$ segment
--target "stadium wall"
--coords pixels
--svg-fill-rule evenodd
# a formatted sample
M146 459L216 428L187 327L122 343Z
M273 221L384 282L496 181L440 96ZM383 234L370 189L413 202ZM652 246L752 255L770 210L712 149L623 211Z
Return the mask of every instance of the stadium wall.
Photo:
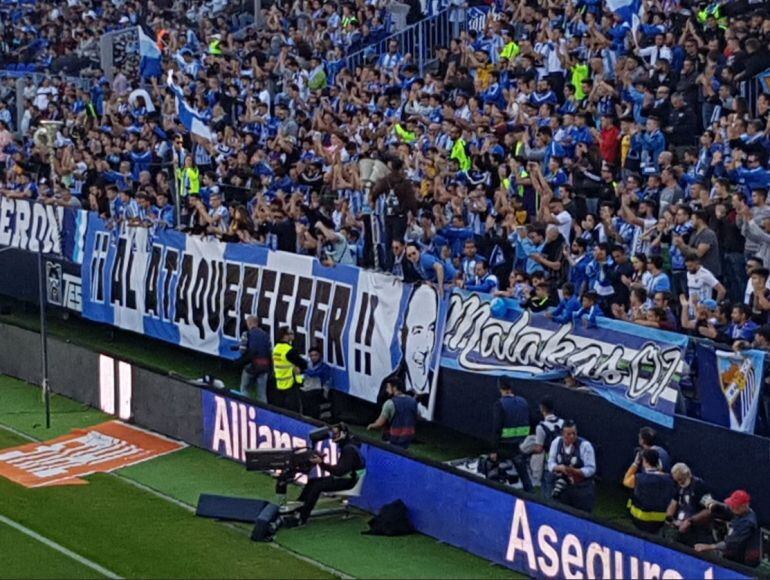
M717 497L726 497L736 487L746 489L752 496L752 506L763 521L770 521L770 496L767 492L767 483L770 479L770 440L720 427L683 416L677 416L673 429L655 425L662 444L675 460L687 463L696 474L710 484ZM592 442L596 448L598 473L603 480L620 482L632 460L639 429L650 424L642 418L616 406L599 396L566 388L557 384L540 381L505 379L514 385L516 392L529 401L533 418L538 416L538 402L547 395L553 399L560 417L577 419L580 435ZM438 422L457 431L487 440L492 438L491 407L499 397L497 378L442 368L437 409ZM733 487L725 486L728 479Z
M752 571L696 557L694 553L642 534L633 534L566 508L554 506L431 461L418 460L383 444L367 443L362 450L367 459L367 475L358 507L373 512L397 498L405 501L418 531L525 574L537 577L594 577L749 578ZM234 459L242 460L245 447L291 446L303 441L317 422L245 400L228 392L206 389L120 361L56 339L50 339L52 390L104 410L106 394L112 402L113 411L118 415L115 400L127 401L127 418L140 425ZM41 345L37 333L0 323L0 372L32 382L38 382L41 374L35 363ZM24 362L17 354L25 351Z

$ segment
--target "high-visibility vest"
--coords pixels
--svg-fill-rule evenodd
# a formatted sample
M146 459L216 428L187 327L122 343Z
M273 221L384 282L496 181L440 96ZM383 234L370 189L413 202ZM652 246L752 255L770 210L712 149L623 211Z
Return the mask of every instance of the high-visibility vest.
M177 169L177 192L181 199L190 194L196 195L200 193L200 170L196 167L189 167L187 168L181 168Z
M589 76L589 67L585 64L578 64L571 68L571 82L575 89L575 96L577 100L581 100L586 96L582 88L582 81L587 79Z
M395 124L394 130L398 137L403 141L407 143L412 143L416 140L416 136L414 132L409 131L401 126L401 124Z
M463 138L458 138L454 144L450 155L450 159L455 159L458 161L461 171L468 171L472 165L470 158L466 155L465 148L466 144Z
M273 350L273 367L276 383L277 390L290 390L295 384L302 384L303 380L303 376L299 373L295 372L295 366L287 359L287 355L293 348L290 344L284 343L277 343Z
M220 48L221 40L217 39L213 39L209 44L208 49L209 54L214 55L222 55L222 49Z
M500 57L510 60L514 59L520 52L520 47L516 42L512 41L505 45L502 49L499 54Z

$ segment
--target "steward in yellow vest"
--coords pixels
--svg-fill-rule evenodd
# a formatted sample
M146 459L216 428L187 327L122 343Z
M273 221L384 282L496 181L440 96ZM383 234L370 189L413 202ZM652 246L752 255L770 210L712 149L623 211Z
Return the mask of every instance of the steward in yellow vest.
M280 329L279 337L272 354L273 370L276 388L274 402L277 406L300 413L301 409L301 399L300 388L303 382L303 373L307 367L307 363L293 346L294 334L290 327Z

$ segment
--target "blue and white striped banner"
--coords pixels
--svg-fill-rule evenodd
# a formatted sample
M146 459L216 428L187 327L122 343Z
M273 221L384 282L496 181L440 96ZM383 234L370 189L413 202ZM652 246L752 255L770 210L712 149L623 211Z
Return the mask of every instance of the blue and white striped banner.
M382 380L394 370L403 376L409 389L428 396L421 414L430 418L434 404L443 312L440 299L433 286L408 286L389 276L347 266L325 267L316 259L267 249L254 244L232 244L173 231L128 227L118 233L108 230L100 217L91 214L82 269L83 287L83 316L211 355L235 359L246 316L255 315L275 340L280 327L289 326L295 330L295 345L304 355L312 345L320 348L333 373L333 387L364 399L376 402Z

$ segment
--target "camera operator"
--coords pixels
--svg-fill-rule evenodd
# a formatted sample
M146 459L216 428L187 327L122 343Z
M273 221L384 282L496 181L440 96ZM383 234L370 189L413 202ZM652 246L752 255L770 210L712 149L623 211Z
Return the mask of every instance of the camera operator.
M634 462L628 469L623 481L624 486L633 490L633 497L629 499L628 506L633 524L637 529L650 533L656 533L662 528L667 516L667 511L675 494L675 488L674 483L670 476L660 468L661 459L657 450L650 448L641 451L641 466Z
M493 424L496 437L496 452L490 453L490 459L494 462L509 460L513 462L524 490L530 492L533 488L527 463L528 456L521 451L520 446L529 434L530 428L530 422L529 403L522 397L513 394L511 385L502 380L499 387L500 399L493 405Z
M691 547L696 544L708 542L712 539L711 528L711 514L707 506L711 499L708 489L701 478L693 476L689 467L683 463L676 463L670 471L677 488L676 493L667 510L667 520L672 527L676 529L673 540Z
M596 471L595 453L592 444L584 439L578 437L576 424L572 419L564 422L561 435L554 440L549 451L548 466L543 482L543 492L546 497L587 512L592 512L595 502L594 476Z
M289 327L285 327L280 330L279 339L273 350L273 368L276 389L275 396L275 404L280 407L297 412L301 412L301 400L300 389L304 379L303 374L307 367L307 362L293 346L294 333Z
M255 383L257 387L256 397L259 402L267 402L267 380L271 365L271 348L269 334L259 327L258 319L253 315L246 318L247 331L242 338L240 349L242 353L239 360L241 364L246 363L242 370L240 386L240 392L248 397Z
M751 496L744 490L736 490L725 500L723 504L715 501L709 504L709 510L714 515L725 512L725 505L730 512L724 515L730 517L728 525L728 532L724 540L717 543L700 543L693 546L696 552L716 552L726 559L745 565L755 567L760 564L760 537L758 520L756 514L750 507Z
M317 466L323 471L328 472L330 476L309 479L298 499L304 505L298 510L299 524L305 525L320 496L324 492L342 491L354 488L359 478L359 471L365 469L365 461L360 451L358 443L350 434L347 425L341 423L331 427L332 433L332 440L336 443L339 450L339 456L335 466L324 462L322 457L317 455L311 458L310 462Z

